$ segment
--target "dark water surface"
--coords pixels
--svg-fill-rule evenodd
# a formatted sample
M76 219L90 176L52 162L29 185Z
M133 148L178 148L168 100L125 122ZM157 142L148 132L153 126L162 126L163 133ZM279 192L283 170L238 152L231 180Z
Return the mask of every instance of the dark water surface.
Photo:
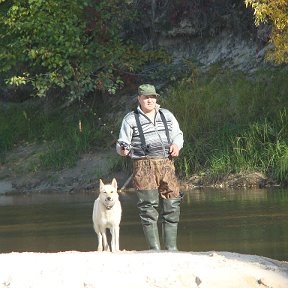
M183 251L226 251L265 256L275 259L288 261L288 189L280 189L243 190L198 190L186 191L181 210L181 220L179 225L178 248ZM97 250L97 238L92 226L91 218L95 194L67 195L54 194L48 195L0 196L0 253L29 251L34 252L54 252L70 250L87 251ZM127 192L120 195L123 212L120 233L120 250L147 250L140 223L136 206L137 201L135 193Z

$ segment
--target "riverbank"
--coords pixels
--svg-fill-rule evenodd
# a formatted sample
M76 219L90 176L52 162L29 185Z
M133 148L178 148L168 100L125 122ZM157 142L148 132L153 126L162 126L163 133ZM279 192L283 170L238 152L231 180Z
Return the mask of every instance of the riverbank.
M117 156L114 149L107 150L101 153L97 153L83 154L74 167L67 168L57 171L37 169L37 159L44 148L42 146L30 144L31 145L22 145L7 153L5 163L0 165L0 195L31 193L73 193L98 190L99 182L99 177L109 182L113 177L117 178L119 189L125 185L125 189L132 188L132 183L128 181L130 175L129 171L111 171ZM255 172L253 173L228 175L216 181L211 181L208 175L193 175L188 179L181 180L181 189L185 190L204 187L232 188L251 188L255 187L259 188L276 185L264 175L260 173Z
M288 263L257 256L225 252L207 252L203 253L185 252L172 252L122 251L117 253L103 252L88 252L67 251L58 253L18 253L0 254L0 288L12 287L17 288L61 287L78 288L82 287L91 288L103 286L108 287L128 288L132 287L145 288L155 287L168 288L191 288L195 287L208 288L240 288L266 287L281 288L288 288Z

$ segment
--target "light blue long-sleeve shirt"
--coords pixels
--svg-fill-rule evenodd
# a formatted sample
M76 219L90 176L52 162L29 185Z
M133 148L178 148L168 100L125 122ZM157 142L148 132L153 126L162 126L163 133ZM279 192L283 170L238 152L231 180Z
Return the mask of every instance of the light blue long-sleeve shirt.
M146 116L139 106L137 108L139 115L139 119L142 127L147 149L143 146L137 125L134 111L128 113L123 119L116 148L117 151L120 156L121 148L119 143L125 143L130 149L129 155L133 160L147 156L156 157L162 157L166 158L169 157L169 146L172 144L176 144L180 150L183 146L184 141L183 137L183 133L180 129L178 121L170 111L162 108L157 103L156 108L156 114L154 123ZM160 115L160 109L166 120L169 133L170 143L169 143L166 135L165 126Z

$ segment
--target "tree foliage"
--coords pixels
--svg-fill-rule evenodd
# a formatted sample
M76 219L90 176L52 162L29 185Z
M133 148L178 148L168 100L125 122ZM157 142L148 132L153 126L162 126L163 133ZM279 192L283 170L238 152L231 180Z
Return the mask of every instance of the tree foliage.
M268 59L272 60L278 63L288 63L288 0L245 0L246 6L250 6L253 8L255 17L255 24L260 26L260 23L271 23L272 26L271 41L274 45L274 50L269 51L267 55Z
M5 75L8 83L16 85L33 85L38 96L45 96L51 89L60 88L68 94L71 99L78 98L97 89L114 93L123 83L119 75L118 71L130 71L137 68L153 55L142 52L129 42L123 40L123 24L133 19L133 7L131 1L117 0L44 0L0 0L0 60L1 64L0 72Z

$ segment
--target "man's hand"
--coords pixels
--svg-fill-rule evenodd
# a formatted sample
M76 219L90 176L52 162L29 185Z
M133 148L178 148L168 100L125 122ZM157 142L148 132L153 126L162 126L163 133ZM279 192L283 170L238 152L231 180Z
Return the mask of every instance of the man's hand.
M122 148L120 152L121 154L121 156L127 156L129 154L129 150L121 147Z
M120 146L120 152L118 149L118 154L119 152L121 156L128 156L128 155L130 151L130 145L126 143L121 141L117 141L119 146Z
M169 149L169 152L172 157L178 157L179 155L180 150L179 149L177 145L176 144L172 144Z

